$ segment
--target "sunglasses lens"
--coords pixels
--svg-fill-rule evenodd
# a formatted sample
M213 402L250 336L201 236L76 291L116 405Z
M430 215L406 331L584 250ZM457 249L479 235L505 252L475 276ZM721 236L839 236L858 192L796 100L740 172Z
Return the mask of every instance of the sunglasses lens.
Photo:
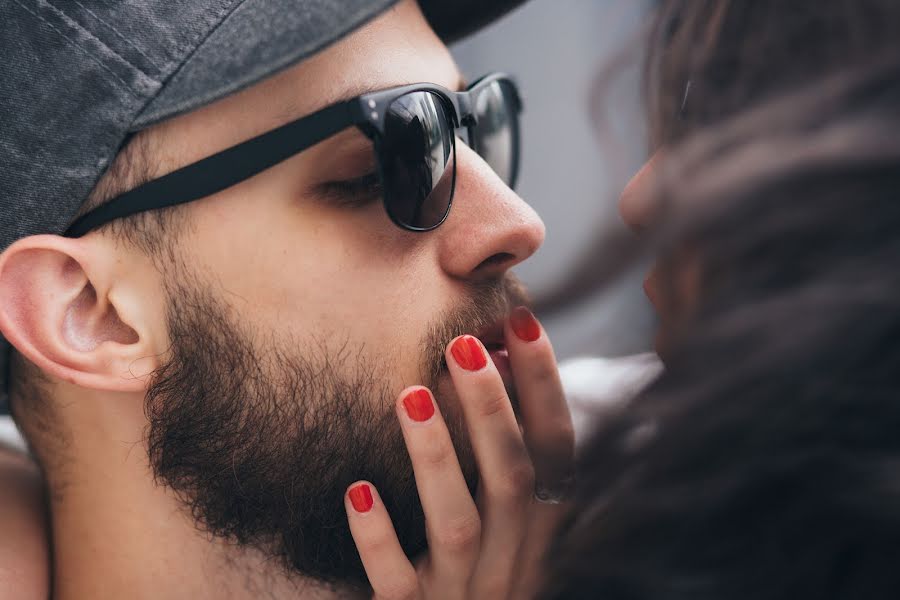
M393 101L386 114L384 133L379 146L386 207L390 216L403 226L419 230L431 229L442 223L449 211L455 180L455 139L450 117L441 98L433 93L421 91L409 93Z
M478 95L475 107L477 123L470 135L470 142L479 155L485 160L508 186L513 187L517 176L519 151L519 128L515 93L509 82L501 80L492 82Z

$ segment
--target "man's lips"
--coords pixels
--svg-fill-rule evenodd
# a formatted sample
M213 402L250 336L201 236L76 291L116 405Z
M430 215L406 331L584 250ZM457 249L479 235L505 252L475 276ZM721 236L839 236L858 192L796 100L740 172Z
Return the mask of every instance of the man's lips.
M478 338L489 352L497 350L501 348L505 350L504 321L501 320L475 333L474 336Z
M518 400L515 392L514 380L505 339L504 327L506 319L502 318L490 325L470 334L479 339L487 351L501 378L517 416L519 412ZM447 369L446 358L442 362L442 369Z
M485 347L500 375L514 408L518 412L517 400L515 396L513 375L505 340L504 329L505 319L497 322L475 334Z

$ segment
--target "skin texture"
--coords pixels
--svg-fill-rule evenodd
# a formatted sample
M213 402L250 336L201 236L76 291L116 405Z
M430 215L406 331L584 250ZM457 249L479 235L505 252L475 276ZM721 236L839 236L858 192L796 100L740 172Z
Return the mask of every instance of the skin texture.
M472 288L496 282L539 247L545 231L538 217L469 148L459 147L456 201L447 223L427 236L401 231L391 223L378 200L353 207L326 200L322 185L367 174L371 167L371 146L361 133L350 130L237 186L185 208L186 222L170 264L186 267L178 272L99 231L76 241L42 235L21 240L0 255L0 328L7 339L46 376L55 429L52 441L38 450L51 491L54 594L60 598L151 597L155 598L258 597L263 590L271 597L328 597L334 594L301 575L288 576L264 549L210 538L184 509L185 501L160 479L144 443L148 425L144 402L155 372L171 358L171 301L166 292L174 277L188 277L217 298L257 349L271 348L269 332L304 356L336 356L346 347L379 369L380 385L389 395L426 380L421 343L436 319L472 298ZM156 126L158 176L360 91L422 81L458 88L460 76L446 48L429 29L415 3L406 2L310 60L229 98ZM446 374L433 383L434 391L451 407L456 400ZM393 412L390 403L369 409Z
M673 337L679 334L681 328L688 319L697 303L700 288L698 271L692 249L685 244L668 258L670 277L668 281L662 279L662 268L655 263L648 272L643 284L643 289L657 316L658 328L655 339L655 349L664 359ZM621 193L618 206L620 215L626 225L639 236L650 230L661 216L662 209L654 201L659 183L660 170L665 157L663 151L657 151L631 179Z
M662 156L656 153L629 181L621 193L618 206L620 215L625 224L639 236L653 225L654 216L656 211L652 201L658 166ZM658 287L658 271L654 265L648 273L643 285L644 291L659 319L660 327L656 340L657 349L664 345L664 335L665 323L670 320L665 311L665 305L659 300Z

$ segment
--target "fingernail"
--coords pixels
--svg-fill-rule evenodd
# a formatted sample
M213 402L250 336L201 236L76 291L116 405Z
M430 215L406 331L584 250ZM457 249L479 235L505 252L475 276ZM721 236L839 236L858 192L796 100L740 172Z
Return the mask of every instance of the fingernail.
M434 405L429 392L424 389L418 389L409 393L403 400L404 407L407 413L412 420L418 422L423 422L428 420L434 415Z
M366 513L373 507L374 502L370 486L366 484L359 484L349 490L348 495L355 510L360 513Z
M487 358L478 340L471 336L467 335L459 338L455 341L451 347L451 354L459 366L468 371L478 371L484 368L487 364Z
M516 336L521 340L527 342L533 342L540 338L541 334L541 329L538 322L530 310L524 307L518 307L511 312L510 321L512 329Z

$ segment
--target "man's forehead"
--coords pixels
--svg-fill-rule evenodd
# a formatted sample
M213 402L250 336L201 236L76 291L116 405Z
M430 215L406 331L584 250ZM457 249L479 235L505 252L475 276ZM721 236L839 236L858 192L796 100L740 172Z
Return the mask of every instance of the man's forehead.
M278 117L287 117L283 122L298 118L331 104L369 92L403 85L426 82L441 85L451 89L458 88L462 81L462 76L449 50L433 31L422 14L416 2L406 1L399 4L359 30L283 74L284 80L278 95L283 103L276 112Z
M308 59L250 87L192 112L159 124L152 129L162 129L176 163L186 164L304 116L335 102L367 92L411 83L430 82L450 88L457 87L461 81L460 72L447 47L433 32L415 2L403 2L364 27Z

